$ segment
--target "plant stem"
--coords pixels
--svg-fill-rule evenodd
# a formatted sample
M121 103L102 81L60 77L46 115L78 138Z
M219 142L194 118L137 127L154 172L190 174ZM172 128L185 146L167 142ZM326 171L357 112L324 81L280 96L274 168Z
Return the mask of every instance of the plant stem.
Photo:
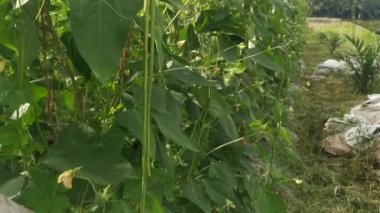
M140 212L145 212L147 192L148 180L150 173L150 164L149 160L150 154L150 121L151 93L153 81L154 57L155 28L155 0L145 0L144 5L145 26L144 43L144 49L145 53L144 58L144 96L143 119L143 139L142 168L142 189L140 205ZM150 34L150 40L148 39Z

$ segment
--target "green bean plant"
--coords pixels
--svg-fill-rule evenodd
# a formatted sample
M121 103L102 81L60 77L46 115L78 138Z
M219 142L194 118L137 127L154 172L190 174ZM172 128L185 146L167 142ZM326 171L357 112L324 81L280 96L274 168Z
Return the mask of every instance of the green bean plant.
M287 128L291 102L288 89L291 77L297 74L297 61L302 51L306 14L306 2L302 0L236 0L232 1L132 0L128 1L116 0L63 0L0 0L0 7L0 105L0 193L37 212L286 212L286 204L277 186L294 177L282 171L293 152L292 141Z

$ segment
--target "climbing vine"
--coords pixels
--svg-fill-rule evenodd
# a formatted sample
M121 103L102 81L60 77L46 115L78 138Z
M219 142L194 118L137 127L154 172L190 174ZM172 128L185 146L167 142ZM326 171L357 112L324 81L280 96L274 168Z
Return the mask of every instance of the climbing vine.
M284 212L287 206L275 186L291 177L281 172L281 155L292 151L292 141L287 129L287 123L291 101L288 91L291 76L298 70L297 60L302 49L302 35L306 13L306 3L302 0L209 1L153 0L104 0L100 1L86 0L25 0L21 1L1 0L0 8L0 57L0 193L37 212L241 212Z

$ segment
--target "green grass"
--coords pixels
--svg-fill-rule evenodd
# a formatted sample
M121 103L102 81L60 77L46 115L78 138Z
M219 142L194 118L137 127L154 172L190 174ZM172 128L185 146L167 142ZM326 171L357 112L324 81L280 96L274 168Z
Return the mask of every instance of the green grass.
M344 22L328 23L313 23L308 26L311 27L313 32L323 32L332 31L343 34L347 34L357 36L365 40L369 43L373 44L377 42L377 37L373 32L366 28L355 24L351 22L347 22L343 21Z
M379 36L378 36L368 29L364 27L355 24L351 22L337 22L333 23L313 23L309 24L310 31L308 35L308 40L318 42L317 35L318 33L329 32L337 32L343 36L345 34L360 38L365 41L365 45L377 45L378 40ZM345 42L337 49L336 53L342 55L353 51L353 46L349 42ZM320 42L316 48L321 48Z
M380 30L380 20L369 21L357 20L352 20L351 22L366 28L371 31L374 32Z
M365 95L355 93L351 79L347 76L336 74L328 76L324 79L311 81L308 77L313 71L317 64L331 57L327 47L323 46L317 39L317 33L323 31L332 31L346 33L358 29L357 33L369 39L373 39L374 35L364 28L354 26L350 23L335 23L320 25L308 31L307 42L304 54L307 69L297 81L302 90L294 107L295 115L292 124L292 129L300 138L299 142L295 143L296 148L305 166L293 171L305 182L301 186L293 189L290 199L289 212L372 212L380 212L380 191L379 178L373 172L371 155L367 152L341 157L332 157L323 152L318 143L326 136L322 130L327 119L331 117L341 117L351 108L366 99ZM375 88L374 93L380 93L380 88Z

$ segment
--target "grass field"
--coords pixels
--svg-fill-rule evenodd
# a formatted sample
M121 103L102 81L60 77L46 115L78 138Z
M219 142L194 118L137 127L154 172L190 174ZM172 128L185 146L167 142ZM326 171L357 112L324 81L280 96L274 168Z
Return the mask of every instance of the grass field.
M345 34L348 35L362 39L366 45L377 45L378 41L380 37L373 33L372 31L365 27L355 24L351 22L341 21L343 22L323 23L308 23L309 28L309 32L307 36L309 42L313 42L313 40L317 40L318 36L318 33L334 32L339 33L343 38ZM352 46L349 42L344 42L337 50L336 52L343 55L354 50ZM366 25L370 25L368 22ZM321 43L319 43L320 48Z
M371 155L367 152L341 157L332 157L324 153L319 145L319 141L325 136L322 130L327 119L331 117L341 117L351 108L366 99L366 95L356 93L352 85L350 77L337 74L328 76L324 79L316 81L309 80L308 76L314 71L314 67L319 63L332 57L327 47L318 40L318 32L332 31L344 34L353 34L364 39L369 43L376 43L377 39L375 35L367 29L348 22L334 23L313 24L307 33L307 40L304 57L307 68L298 81L299 86L303 88L295 107L295 118L293 124L293 128L301 140L295 145L305 165L300 173L300 178L305 182L301 189L294 190L295 196L299 200L294 200L290 212L361 212L380 212L380 193L379 176L375 175ZM380 90L375 88L373 93L380 93ZM349 47L343 46L344 51L349 51Z
M380 20L370 21L356 20L352 20L351 22L366 28L371 31L374 32L379 31L380 29Z

